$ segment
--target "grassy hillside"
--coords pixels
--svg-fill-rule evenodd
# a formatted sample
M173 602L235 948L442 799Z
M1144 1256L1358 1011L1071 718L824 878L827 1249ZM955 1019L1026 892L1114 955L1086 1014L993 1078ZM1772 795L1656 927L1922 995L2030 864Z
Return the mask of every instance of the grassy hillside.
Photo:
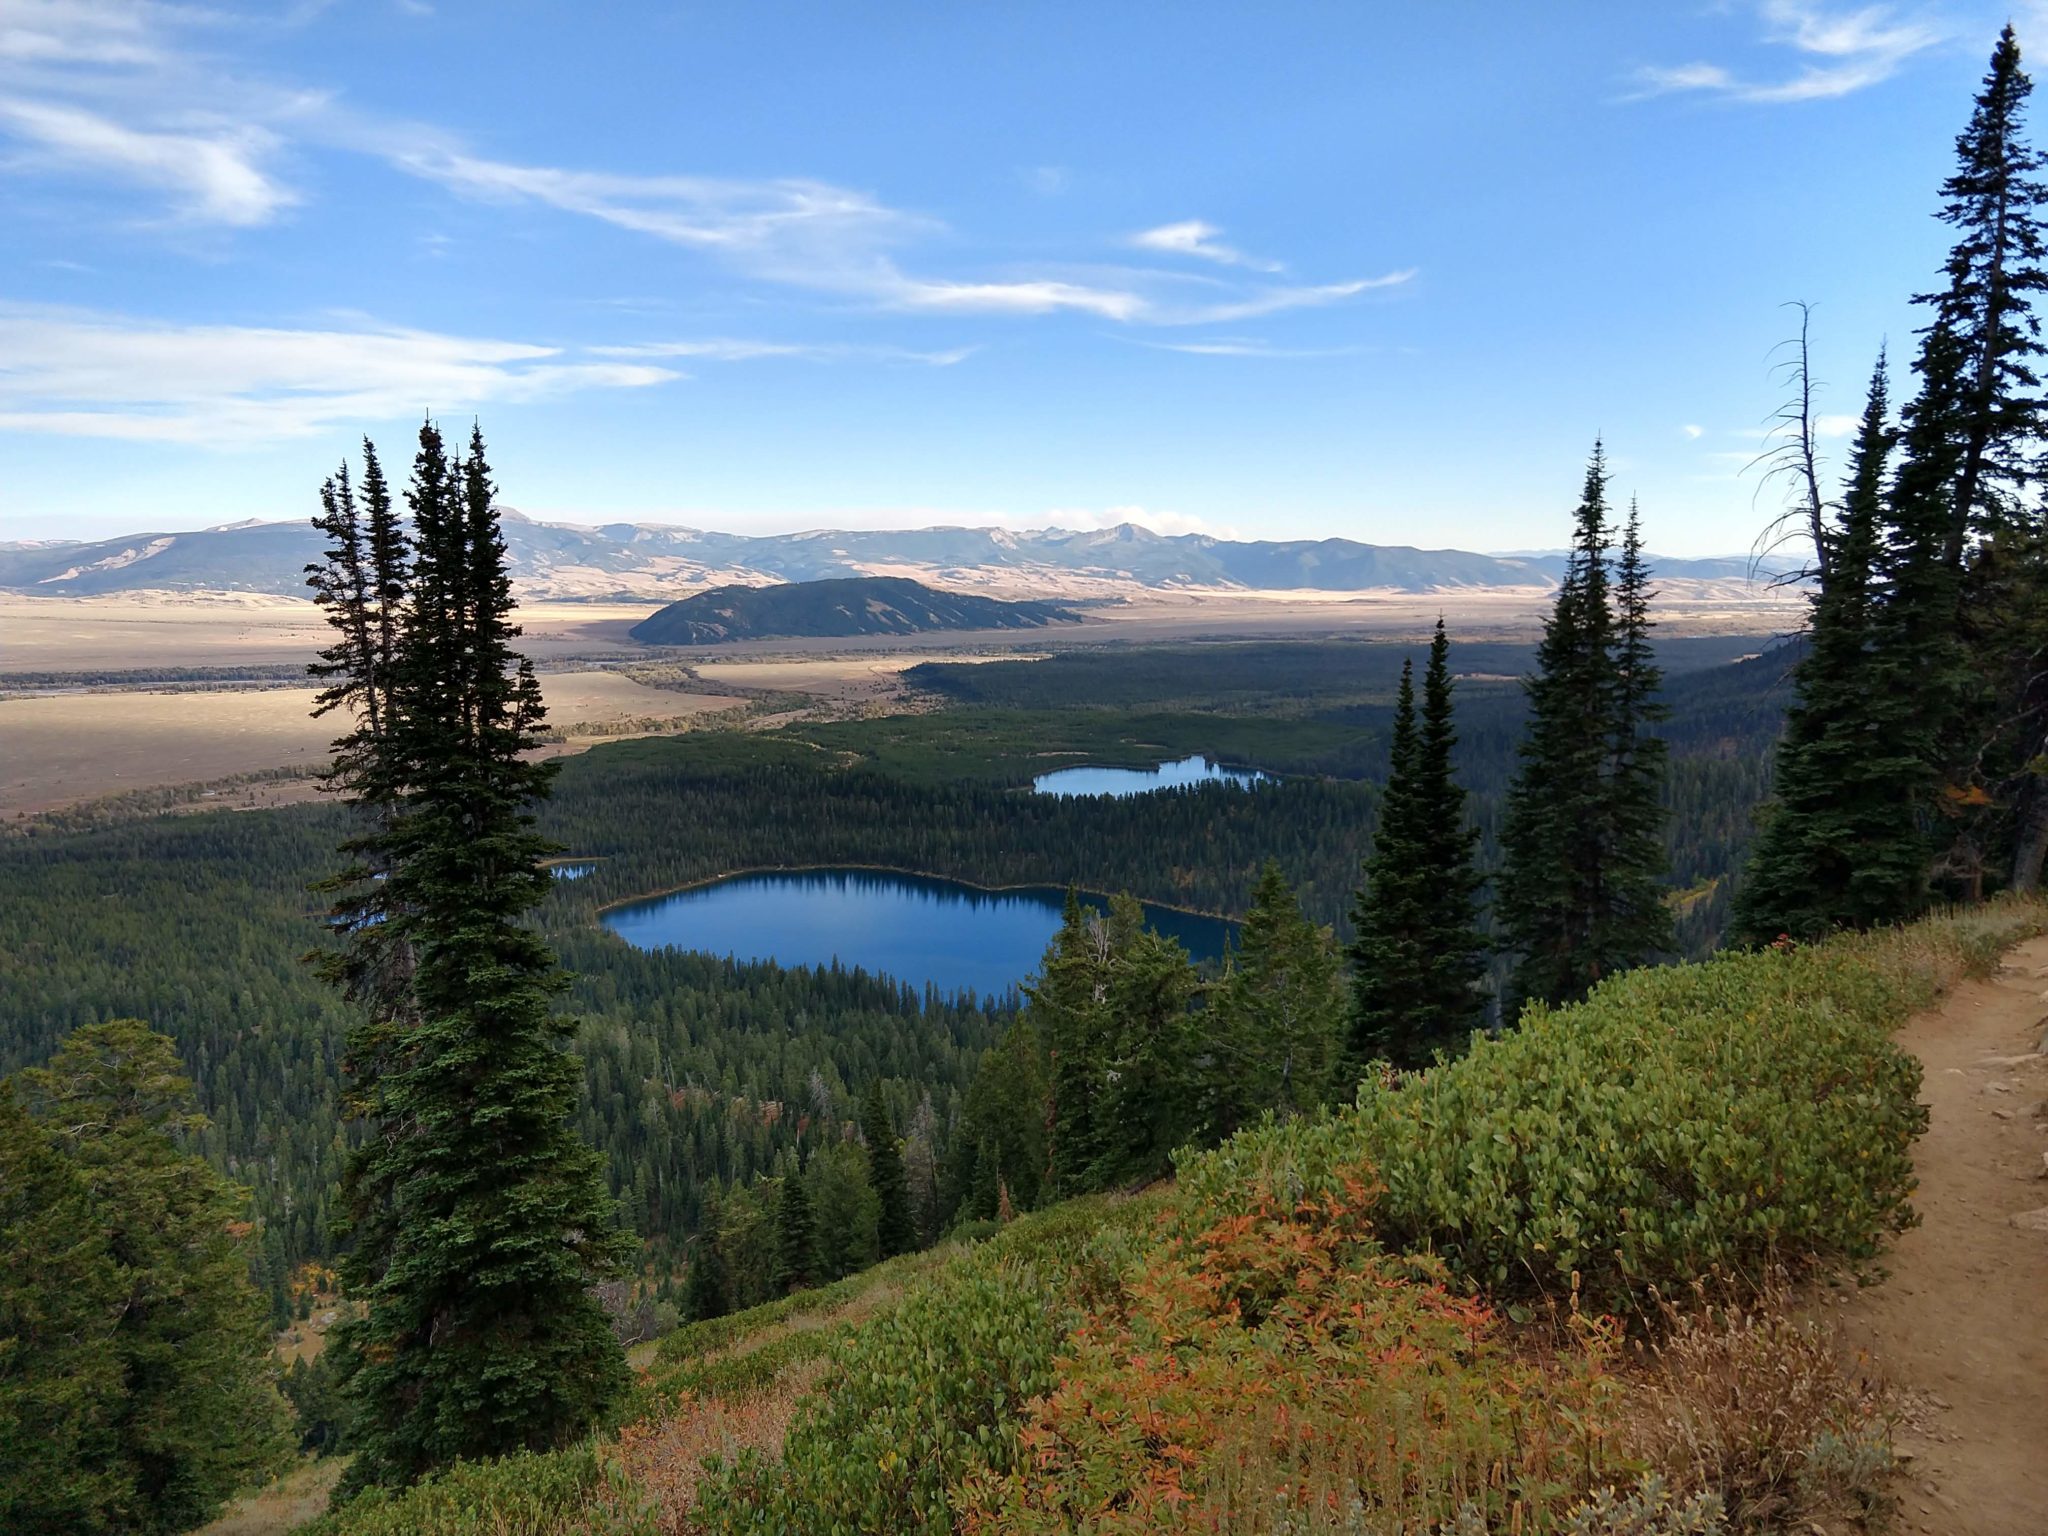
M1910 1216L1910 1144L1921 1128L1917 1067L1889 1039L1900 1020L2048 923L2048 909L2015 903L1873 936L1627 975L1454 1063L1366 1090L1352 1109L1254 1130L1182 1164L1177 1185L1134 1200L1074 1202L791 1300L678 1333L664 1346L623 1431L569 1451L460 1470L420 1490L361 1503L317 1525L318 1536L718 1532L1497 1532L1651 1536L1848 1528L1882 1517L1890 1458L1884 1396L1840 1371L1826 1330L1787 1310L1783 1274L1823 1280L1865 1267Z
M761 586L724 586L670 604L633 627L630 635L646 644L682 646L765 638L830 638L962 630L1028 629L1080 621L1074 612L1046 602L1003 601L975 595L944 592L905 578L858 577Z

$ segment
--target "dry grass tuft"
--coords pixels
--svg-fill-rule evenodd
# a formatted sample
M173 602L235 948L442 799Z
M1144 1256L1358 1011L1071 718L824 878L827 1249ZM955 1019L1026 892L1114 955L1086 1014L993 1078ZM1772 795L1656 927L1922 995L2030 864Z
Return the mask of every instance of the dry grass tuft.
M1841 1347L1830 1324L1795 1314L1785 1282L1773 1280L1754 1301L1738 1305L1714 1301L1708 1285L1699 1285L1687 1310L1660 1301L1665 1325L1658 1340L1639 1346L1644 1367L1641 1388L1627 1396L1621 1431L1626 1451L1649 1465L1677 1496L1713 1495L1724 1505L1732 1530L1750 1532L1831 1516L1866 1522L1882 1515L1889 1503L1885 1488L1894 1464L1890 1439L1899 1415L1897 1396L1860 1355L1845 1368Z
M743 1451L753 1450L772 1460L781 1456L784 1439L799 1403L825 1369L824 1361L812 1360L791 1367L759 1391L718 1398L700 1398L687 1394L658 1417L627 1427L613 1450L636 1493L651 1507L661 1536L688 1536L699 1528L690 1518L706 1457L716 1456L728 1464Z

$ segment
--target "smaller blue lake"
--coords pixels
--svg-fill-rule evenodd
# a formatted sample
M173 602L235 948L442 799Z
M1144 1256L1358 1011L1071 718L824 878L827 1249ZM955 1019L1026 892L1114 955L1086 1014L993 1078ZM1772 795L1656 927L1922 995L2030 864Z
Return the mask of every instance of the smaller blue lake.
M1056 770L1034 778L1032 788L1037 793L1064 797L1085 796L1123 797L1172 788L1219 782L1246 788L1269 780L1269 776L1256 771L1226 769L1198 754L1179 761L1163 763L1152 769L1132 769L1085 765Z
M561 862L547 866L555 880L571 881L583 878L592 873L596 867L595 862Z
M744 874L609 909L600 916L603 926L641 949L679 948L742 961L773 961L783 965L857 968L947 995L1000 996L1035 972L1061 921L1064 891L1037 887L993 891L930 876L856 869L812 869ZM1236 926L1228 920L1147 905L1147 925L1181 942L1196 960L1219 959ZM1107 907L1100 897L1083 898L1099 909Z

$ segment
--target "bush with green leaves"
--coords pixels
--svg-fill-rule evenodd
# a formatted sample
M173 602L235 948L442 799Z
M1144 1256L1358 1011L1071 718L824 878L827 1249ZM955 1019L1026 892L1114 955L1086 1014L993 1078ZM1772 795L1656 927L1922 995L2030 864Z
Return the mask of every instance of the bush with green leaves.
M1067 1203L1020 1219L911 1288L895 1308L838 1335L827 1374L811 1391L777 1462L749 1452L715 1468L700 1486L693 1516L706 1531L781 1536L824 1536L837 1532L951 1531L951 1491L971 1476L1015 1469L1028 1404L1053 1386L1055 1356L1079 1316L1116 1286L1145 1241L1161 1203L1158 1197L1124 1200L1099 1197Z
M1779 1264L1799 1269L1854 1268L1873 1260L1883 1239L1913 1223L1911 1144L1924 1127L1918 1064L1889 1039L1892 1029L1962 976L1987 969L2011 943L2048 925L2043 907L2015 903L1876 934L1620 974L1573 1007L1531 1009L1512 1034L1477 1041L1465 1057L1416 1074L1368 1080L1353 1108L1283 1126L1268 1124L1181 1164L1181 1193L1205 1221L1234 1208L1241 1191L1277 1178L1304 1199L1330 1192L1339 1168L1368 1163L1385 1185L1374 1219L1388 1249L1434 1252L1471 1282L1510 1302L1579 1293L1601 1309L1641 1311L1654 1288L1673 1294L1707 1272L1755 1282Z
M632 1488L619 1464L601 1455L594 1441L554 1453L522 1453L489 1462L461 1462L403 1491L375 1488L364 1491L339 1509L300 1529L297 1536L657 1536L657 1521Z
M1040 1267L977 1254L843 1340L829 1379L820 1385L785 1441L783 1460L773 1466L750 1454L715 1470L700 1486L695 1517L705 1530L775 1536L824 1536L836 1532L951 1531L949 1491L973 1472L1009 1469L1016 1458L1023 1406L1053 1385L1053 1361L1061 1339L1050 1278Z

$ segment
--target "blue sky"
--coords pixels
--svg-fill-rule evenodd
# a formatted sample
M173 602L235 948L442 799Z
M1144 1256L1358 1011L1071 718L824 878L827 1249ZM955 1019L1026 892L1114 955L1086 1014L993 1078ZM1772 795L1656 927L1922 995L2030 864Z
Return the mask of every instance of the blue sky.
M317 482L365 431L398 454L422 411L485 425L507 505L561 521L639 519L754 531L944 523L1105 526L1498 549L1560 544L1586 450L1604 432L1623 494L1640 494L1653 547L1684 555L1744 550L1774 504L1743 469L1780 394L1768 371L1793 298L1812 300L1829 430L1844 430L1880 340L1910 356L1913 291L1930 285L1946 242L1929 212L2006 7L1742 3L785 5L352 0L272 6L0 0L0 538L84 537L308 513Z

